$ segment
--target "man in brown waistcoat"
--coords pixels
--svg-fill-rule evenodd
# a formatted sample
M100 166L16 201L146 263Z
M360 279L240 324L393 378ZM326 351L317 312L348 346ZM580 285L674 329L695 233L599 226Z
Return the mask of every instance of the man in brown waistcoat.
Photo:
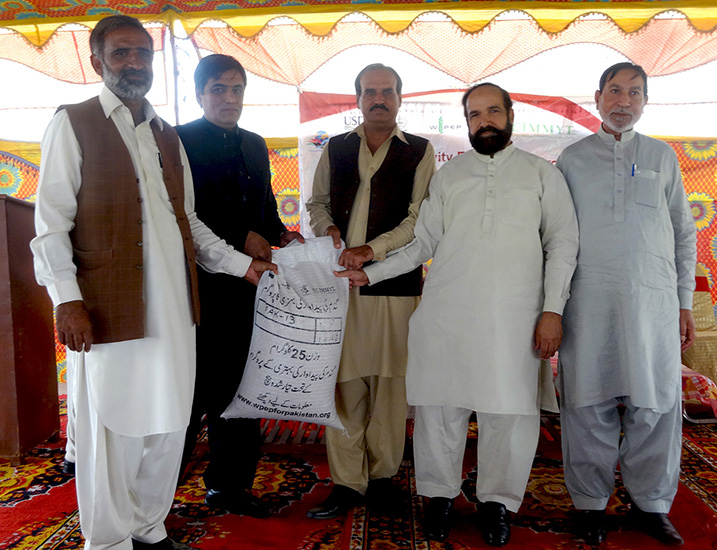
M351 290L342 355L336 391L337 412L349 435L327 427L327 452L334 488L324 502L309 511L308 516L317 519L331 518L344 513L367 497L369 506L379 513L388 512L400 503L401 493L391 480L402 460L405 438L406 402L405 373L406 369L408 320L418 304L421 288L421 267L409 273L371 288ZM315 174L312 196L307 206L315 236L332 236L337 249L344 239L346 247L338 262L347 269L356 269L368 262L385 260L387 253L410 242L420 204L427 194L429 181L435 170L434 151L428 140L400 131L396 121L401 101L401 79L395 70L380 64L372 64L362 69L355 81L357 104L363 115L363 123L350 132L332 138L324 149Z
M77 498L86 550L187 547L169 539L163 523L172 502L192 399L195 355L194 324L199 320L196 261L209 271L229 273L256 282L260 273L276 266L244 256L215 236L196 216L189 163L175 131L157 115L145 97L152 84L153 40L136 18L113 15L100 21L90 35L91 63L106 85L98 97L60 109L49 125L42 142L43 155L36 207L36 237L32 243L37 281L46 287L56 307L59 340L66 345L75 376Z

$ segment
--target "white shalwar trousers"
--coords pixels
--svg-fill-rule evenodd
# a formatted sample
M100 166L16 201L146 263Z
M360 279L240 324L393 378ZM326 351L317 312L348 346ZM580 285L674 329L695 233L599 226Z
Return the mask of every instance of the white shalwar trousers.
M75 400L75 382L77 363L82 354L70 352L66 354L66 414L66 435L65 460L74 463L76 462L75 447L75 425L76 421Z
M588 510L604 510L614 490L616 469L619 461L623 483L636 505L644 512L668 513L677 490L679 479L682 439L681 394L676 400L673 409L663 414L650 409L634 407L629 397L615 398L593 406L571 407L565 399L561 404L561 428L564 468L566 486L577 509ZM621 421L617 406L622 403L626 407ZM621 430L624 436L621 442Z
M85 541L84 550L132 550L132 539L148 543L157 543L167 536L164 521L169 511L175 493L185 435L185 431L149 435L142 437L128 437L109 430L101 423L89 392L83 361L81 357L75 372L76 442L76 485L81 528Z
M476 413L478 428L477 455L477 497L480 502L494 501L504 504L509 511L517 512L522 502L530 474L540 432L540 415L508 415ZM462 481L462 468L469 420L473 411L461 408L437 406L416 406L414 437L414 456L417 491L422 496L454 498L459 495Z

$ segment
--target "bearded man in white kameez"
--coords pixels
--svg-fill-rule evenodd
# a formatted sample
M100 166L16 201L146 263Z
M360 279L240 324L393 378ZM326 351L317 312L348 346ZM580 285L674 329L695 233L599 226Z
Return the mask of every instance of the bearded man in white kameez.
M415 239L402 251L362 270L337 273L351 278L353 285L373 284L406 271L432 258L421 301L409 324L407 388L408 403L416 406L414 453L418 494L431 498L426 508L425 526L429 537L439 541L448 538L454 497L460 494L462 468L469 418L475 410L478 424L477 485L481 531L487 544L500 547L508 543L511 533L509 512L517 512L523 499L539 437L539 411L543 395L556 398L550 375L547 394L539 392L541 361L554 355L562 339L561 317L576 259L578 234L573 203L562 175L549 162L516 148L511 141L514 114L509 93L487 82L468 89L463 100L473 150L452 159L439 170L431 181L428 198L422 203L415 229Z

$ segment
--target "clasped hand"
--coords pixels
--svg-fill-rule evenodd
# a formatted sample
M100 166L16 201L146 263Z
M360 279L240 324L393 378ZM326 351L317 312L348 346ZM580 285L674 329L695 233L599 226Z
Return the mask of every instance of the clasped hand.
M338 264L348 270L359 270L365 263L374 259L374 251L369 245L365 244L360 246L345 249L339 257ZM334 246L337 250L341 248L341 233L337 226L333 225L326 230L326 235L332 237Z

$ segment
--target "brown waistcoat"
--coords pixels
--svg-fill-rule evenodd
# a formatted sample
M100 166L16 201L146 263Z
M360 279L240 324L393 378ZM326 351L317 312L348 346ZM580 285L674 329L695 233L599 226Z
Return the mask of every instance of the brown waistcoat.
M70 233L79 286L92 323L95 344L144 338L145 307L143 297L143 251L142 208L139 184L129 152L114 122L105 116L98 97L79 104L64 106L82 151L81 186L77 196L77 210L74 229ZM164 121L162 131L156 119L150 123L160 153L164 180L183 240L187 270L190 282L194 322L200 320L195 255L190 226L184 208L184 181L177 134L171 126Z

